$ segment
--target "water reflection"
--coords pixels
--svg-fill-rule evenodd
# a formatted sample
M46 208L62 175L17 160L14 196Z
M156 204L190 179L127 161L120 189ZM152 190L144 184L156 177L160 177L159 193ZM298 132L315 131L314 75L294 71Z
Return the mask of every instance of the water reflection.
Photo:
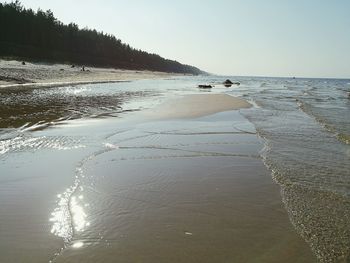
M80 241L73 243L72 247L75 248L79 248L83 247L84 243Z
M85 227L89 225L89 224L86 220L86 213L85 213L82 205L81 204L82 199L83 201L83 197L81 194L78 198L74 196L71 199L70 207L71 207L72 216L73 220L74 230L78 232L84 231Z
M57 122L65 120L90 117L116 116L125 110L123 105L130 100L154 95L152 91L144 91L132 90L116 85L112 88L87 85L52 88L46 88L27 90L4 90L0 91L0 128L7 128L9 127L18 128L24 125L31 126L39 124L44 128Z
M66 190L63 194L59 194L58 197L59 199L57 207L51 215L50 221L53 222L51 233L55 234L63 239L65 243L71 243L72 239L75 232L82 232L90 225L86 218L87 216L83 208L88 205L83 202L84 198L83 194L77 195L72 195L75 191L74 186ZM73 243L73 247L77 248L83 246L78 244L83 242Z
M51 229L51 233L55 234L57 236L61 237L64 241L66 243L70 242L71 239L73 235L73 230L71 222L71 216L69 207L69 203L70 197L73 191L73 188L69 188L62 194L60 194L56 197L58 197L58 201L57 206L54 211L55 212L52 212L50 220L53 224Z

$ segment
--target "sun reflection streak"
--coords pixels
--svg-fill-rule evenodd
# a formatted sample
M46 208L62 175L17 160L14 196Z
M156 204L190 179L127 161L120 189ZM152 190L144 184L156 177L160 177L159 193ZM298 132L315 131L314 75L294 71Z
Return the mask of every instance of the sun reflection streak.
M57 195L58 200L57 202L57 206L51 214L50 221L52 224L51 233L63 239L65 247L70 246L74 248L81 248L84 244L82 241L76 242L73 239L75 233L84 231L90 226L90 222L87 222L87 215L84 209L85 208L89 207L89 203L84 202L84 188L81 184L81 180L85 177L82 166L86 161L91 160L94 156L89 156L80 162L76 169L74 184L61 194Z
M81 194L77 195L73 195L75 191L76 187L72 187L67 189L64 193L57 196L59 198L57 207L51 215L50 221L53 222L51 232L57 236L63 238L64 242L67 243L71 242L73 237L74 232L83 232L89 224L86 219L87 216L83 208L89 205L83 202L84 196ZM79 190L82 191L83 187Z
M73 222L74 226L74 230L78 232L84 231L86 226L88 226L88 222L86 220L86 214L84 210L82 204L81 206L78 200L82 200L84 196L80 195L77 199L74 195L71 199L71 207Z
M69 209L69 203L70 197L73 191L73 189L72 188L68 188L64 193L57 196L59 199L57 206L53 212L52 212L50 220L53 224L51 229L51 233L55 234L57 236L62 237L65 243L69 242L71 239L73 235L73 231L71 223L71 217Z
M79 241L80 242L76 242L71 246L74 248L79 248L83 247L84 243Z

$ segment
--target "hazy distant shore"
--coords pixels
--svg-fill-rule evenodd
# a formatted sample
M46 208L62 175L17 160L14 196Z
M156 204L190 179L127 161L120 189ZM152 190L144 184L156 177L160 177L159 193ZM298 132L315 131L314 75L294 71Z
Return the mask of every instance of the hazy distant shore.
M34 87L51 87L78 84L98 83L115 82L136 80L143 79L152 79L165 78L182 75L184 74L159 72L142 70L141 71L131 70L127 70L108 68L85 67L83 72L83 66L79 65L57 64L33 63L27 62L23 65L21 61L11 60L0 60L0 88Z

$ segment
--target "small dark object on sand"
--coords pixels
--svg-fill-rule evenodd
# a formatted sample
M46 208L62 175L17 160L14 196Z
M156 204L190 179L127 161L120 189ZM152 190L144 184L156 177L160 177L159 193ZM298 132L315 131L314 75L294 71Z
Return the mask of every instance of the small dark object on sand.
M81 71L85 71L85 66L82 66L82 67Z
M61 67L60 71L64 71L63 67L62 69Z
M71 64L71 68L75 68L75 67L74 63L72 66Z
M198 85L198 88L202 88L207 89L212 88L212 85L205 85L201 84L203 85Z
M22 61L22 65L26 65L25 61Z

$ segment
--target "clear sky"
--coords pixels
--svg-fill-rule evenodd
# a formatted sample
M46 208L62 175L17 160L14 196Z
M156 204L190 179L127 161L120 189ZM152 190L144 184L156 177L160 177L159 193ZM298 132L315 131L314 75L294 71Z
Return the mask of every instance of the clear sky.
M269 76L341 77L350 78L350 0L203 0L56 0L22 0L22 5L35 9L39 7L44 10L51 9L57 18L65 23L74 22L81 27L87 27L113 34L118 38L134 47L185 63L193 65L212 73L232 75Z

